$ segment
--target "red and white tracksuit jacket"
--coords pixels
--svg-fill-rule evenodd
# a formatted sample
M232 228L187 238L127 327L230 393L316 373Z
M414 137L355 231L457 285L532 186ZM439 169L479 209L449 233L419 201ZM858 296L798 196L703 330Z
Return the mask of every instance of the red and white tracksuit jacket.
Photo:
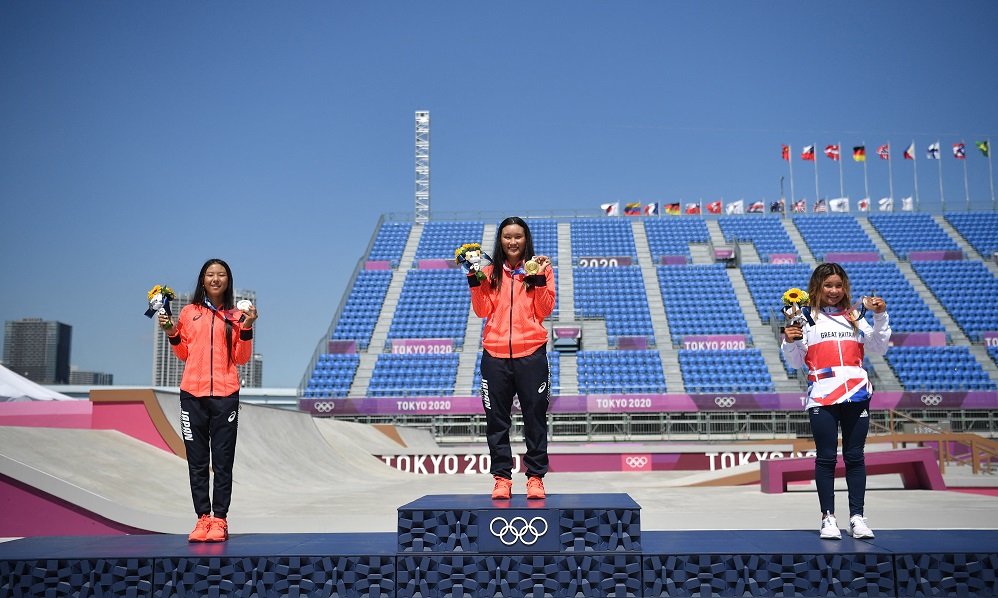
M806 366L808 374L808 402L805 408L831 405L844 402L857 402L870 399L872 395L872 387L863 364L865 350L882 355L888 350L891 333L888 313L873 314L873 327L863 318L858 323L858 331L854 331L844 314L836 308L827 308L814 314L814 326L804 324L803 332L804 338L795 342L782 341L781 350L788 365L794 369Z

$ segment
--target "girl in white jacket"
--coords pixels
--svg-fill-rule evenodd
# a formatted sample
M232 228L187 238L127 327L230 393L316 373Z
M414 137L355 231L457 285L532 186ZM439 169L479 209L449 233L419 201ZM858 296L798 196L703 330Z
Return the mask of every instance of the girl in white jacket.
M853 305L848 275L838 263L822 263L814 269L808 285L810 307L805 308L814 324L787 325L781 350L789 366L795 368L806 367L808 382L808 411L816 448L815 479L822 516L820 538L840 540L841 536L834 513L834 484L839 427L842 431L842 449L850 508L849 531L856 538L874 538L864 516L866 477L864 451L869 425L869 408L873 389L863 365L865 351L883 355L888 349L891 332L885 301L878 297L863 297L861 303ZM873 327L861 316L867 310L873 311Z

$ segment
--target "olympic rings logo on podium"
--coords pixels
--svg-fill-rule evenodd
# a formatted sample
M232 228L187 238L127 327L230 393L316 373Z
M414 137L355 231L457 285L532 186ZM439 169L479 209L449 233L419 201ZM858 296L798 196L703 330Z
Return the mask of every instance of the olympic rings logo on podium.
M641 456L628 456L625 460L626 465L631 468L642 468L646 466L648 462L647 457Z
M329 413L333 411L336 405L331 401L317 401L313 403L313 409L320 413Z
M523 517L518 516L508 521L503 516L493 518L489 528L493 536L499 539L505 546L512 546L518 541L527 546L534 545L548 530L548 522L542 517L534 517L529 522ZM538 529L538 522L543 524L543 529ZM496 526L498 521L501 526L497 531Z
M726 396L719 396L714 399L715 404L722 408L729 408L733 406L736 401L736 397Z

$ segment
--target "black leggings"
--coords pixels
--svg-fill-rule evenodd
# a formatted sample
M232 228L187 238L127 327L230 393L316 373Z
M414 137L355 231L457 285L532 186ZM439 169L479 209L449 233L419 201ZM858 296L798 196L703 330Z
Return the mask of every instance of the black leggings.
M848 494L850 515L863 515L866 485L866 473L864 449L869 427L869 400L857 402L846 402L828 406L813 407L808 410L816 448L815 469L815 480L822 513L835 513L834 490L835 470L837 463L838 429L842 429L842 450Z
M550 374L546 348L542 346L534 353L524 357L508 359L496 358L484 350L481 361L481 395L486 417L486 431L491 457L491 474L511 480L514 465L509 437L512 421L512 409L514 395L518 396L522 415L526 448L524 463L528 476L544 477L548 470L547 413L550 395Z
M187 456L193 504L198 517L206 514L221 518L226 518L231 498L232 478L238 422L239 401L238 392L228 397L210 397L198 398L185 392L181 392L181 434L184 440ZM210 470L214 473L213 501L209 495Z

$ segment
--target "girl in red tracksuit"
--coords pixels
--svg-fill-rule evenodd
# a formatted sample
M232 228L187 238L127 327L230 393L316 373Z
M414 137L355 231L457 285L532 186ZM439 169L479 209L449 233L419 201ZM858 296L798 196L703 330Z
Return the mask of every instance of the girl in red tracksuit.
M227 515L231 494L232 476L238 419L240 381L237 366L248 362L252 352L253 326L259 315L253 305L245 311L235 310L231 269L222 259L210 259L202 266L191 303L182 309L176 323L163 313L159 317L160 325L165 329L174 353L185 365L180 386L181 427L186 449L193 502L199 520L189 537L190 542L219 542L228 539ZM209 495L209 464L214 472L214 501Z
M493 248L494 264L481 268L486 278L479 280L473 270L468 277L473 308L477 316L488 319L483 330L480 391L486 416L486 431L491 457L491 472L495 480L492 499L510 499L513 461L509 435L513 397L518 396L523 419L526 450L524 461L527 471L527 499L543 499L545 494L542 478L548 471L547 434L547 413L550 397L550 371L546 353L547 333L542 321L553 312L556 296L553 270L548 256L535 256L532 238L526 222L518 217L508 217L500 223Z

